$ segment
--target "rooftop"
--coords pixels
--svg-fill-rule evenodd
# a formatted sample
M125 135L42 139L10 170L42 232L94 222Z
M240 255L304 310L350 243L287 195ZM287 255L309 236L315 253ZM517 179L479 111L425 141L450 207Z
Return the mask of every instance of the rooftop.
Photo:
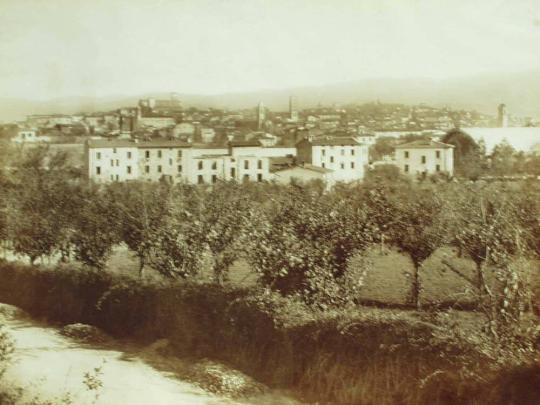
M396 149L400 148L417 149L443 149L454 148L454 145L447 144L440 142L428 139L426 140L418 140L397 145L396 144Z
M262 145L261 144L258 140L254 140L244 141L238 140L240 141L230 141L229 144L230 146L235 147L259 147Z
M176 140L160 140L142 141L113 139L107 139L103 140L102 139L98 140L88 140L88 148L174 148L172 147L181 148L191 148L193 144Z
M333 172L333 170L332 169L324 168L305 163L307 164L296 165L292 165L279 167L277 167L272 171L276 172L288 170L296 170L301 169L315 172L324 174Z
M352 137L319 137L321 138L309 139L304 139L298 143L306 141L314 146L342 146L349 145L353 146L360 145L360 143Z

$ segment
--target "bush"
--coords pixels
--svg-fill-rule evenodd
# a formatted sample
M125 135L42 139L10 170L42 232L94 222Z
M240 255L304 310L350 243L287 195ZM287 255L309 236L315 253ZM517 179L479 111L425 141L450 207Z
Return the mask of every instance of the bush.
M170 342L170 349L178 355L208 357L225 362L274 387L293 388L306 400L340 404L369 403L370 399L377 398L377 403L395 403L399 397L403 403L463 403L480 398L490 391L498 369L490 342L449 332L454 330L436 318L406 311L373 309L347 309L319 311L292 297L287 298L266 289L237 289L210 284L181 283L173 284L144 283L139 281L62 267L49 269L2 263L0 267L3 282L0 286L0 299L55 322L66 323L81 322L95 325L113 336L135 338L146 343L165 338Z

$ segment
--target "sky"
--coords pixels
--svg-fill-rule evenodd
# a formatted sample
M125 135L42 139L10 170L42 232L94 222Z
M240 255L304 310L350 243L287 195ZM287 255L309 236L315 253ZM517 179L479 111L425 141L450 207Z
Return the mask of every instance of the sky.
M540 2L536 0L288 0L25 0L0 0L0 96L38 100L78 96L99 97L173 91L185 94L213 94L317 85L373 78L450 78L491 73L515 72L540 68Z

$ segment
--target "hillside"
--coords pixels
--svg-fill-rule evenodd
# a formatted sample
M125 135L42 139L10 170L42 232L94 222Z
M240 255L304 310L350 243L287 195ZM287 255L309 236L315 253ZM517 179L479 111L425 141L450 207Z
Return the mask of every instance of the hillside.
M408 104L425 103L437 106L447 105L453 108L473 109L488 113L495 113L496 106L503 102L507 104L509 112L518 115L540 118L540 70L533 70L524 72L500 75L487 75L445 80L425 79L373 79L316 86L283 89L279 90L261 90L250 92L207 95L179 94L186 105L198 107L249 108L262 101L272 110L286 110L289 95L293 94L298 97L301 109L321 104L326 105L334 103L341 104L379 100L383 102L396 102ZM167 94L158 92L153 94L142 94L130 96L90 97L79 97L41 101L0 98L0 120L12 120L23 119L26 114L91 112L115 109L124 106L135 105L138 99L150 96L159 97Z

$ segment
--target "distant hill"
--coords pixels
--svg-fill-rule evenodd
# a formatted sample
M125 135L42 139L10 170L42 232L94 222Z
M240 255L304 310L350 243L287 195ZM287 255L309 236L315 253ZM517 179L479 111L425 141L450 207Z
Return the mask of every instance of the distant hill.
M383 102L397 102L407 104L425 103L436 106L448 105L453 108L475 109L482 112L495 114L497 105L505 102L510 114L540 118L540 69L520 73L476 76L457 79L438 80L428 79L371 79L317 86L292 88L279 90L262 90L250 92L209 95L200 95L180 94L185 105L199 107L244 108L255 107L260 100L273 111L283 111L287 109L289 95L294 94L298 98L300 109L318 105L343 104L355 102L359 103L379 100ZM162 93L127 96L113 96L102 98L83 97L60 99L42 102L0 98L0 120L10 120L23 119L26 114L91 112L111 110L119 107L135 105L138 99L150 96L158 97L167 97Z

